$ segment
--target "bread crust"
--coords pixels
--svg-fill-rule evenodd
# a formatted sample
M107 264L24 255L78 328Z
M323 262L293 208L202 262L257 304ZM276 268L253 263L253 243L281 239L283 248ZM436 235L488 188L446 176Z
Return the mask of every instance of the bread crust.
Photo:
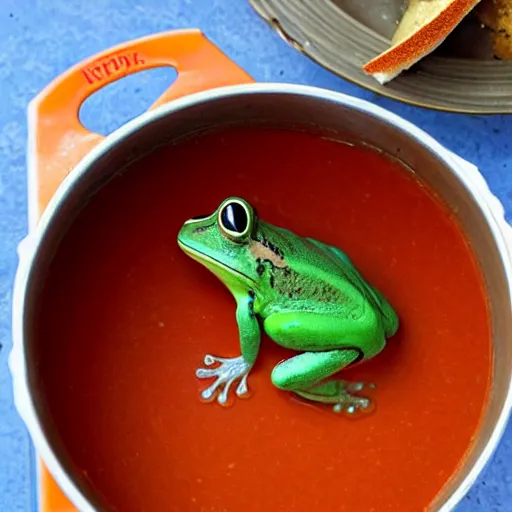
M430 22L426 23L408 37L370 61L363 66L363 70L367 73L374 76L379 82L384 83L390 80L414 64L437 48L473 8L478 4L480 0L454 0L441 11Z

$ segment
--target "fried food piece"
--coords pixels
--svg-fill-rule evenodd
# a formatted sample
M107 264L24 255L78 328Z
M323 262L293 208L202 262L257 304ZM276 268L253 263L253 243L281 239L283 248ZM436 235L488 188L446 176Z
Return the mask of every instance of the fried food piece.
M492 31L493 51L496 58L504 60L512 60L512 0L483 0L474 11L480 22Z

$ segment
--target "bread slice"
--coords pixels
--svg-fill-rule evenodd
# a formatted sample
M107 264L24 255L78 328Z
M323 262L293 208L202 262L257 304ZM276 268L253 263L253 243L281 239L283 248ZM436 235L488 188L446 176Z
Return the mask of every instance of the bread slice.
M493 52L495 57L502 60L512 60L512 0L482 0L475 10L475 13L482 24L489 28L492 32Z
M363 66L363 70L374 77L380 84L385 84L416 63L422 58L437 48L473 8L478 4L480 0L409 0L407 8L401 20L393 37L391 48L381 54Z

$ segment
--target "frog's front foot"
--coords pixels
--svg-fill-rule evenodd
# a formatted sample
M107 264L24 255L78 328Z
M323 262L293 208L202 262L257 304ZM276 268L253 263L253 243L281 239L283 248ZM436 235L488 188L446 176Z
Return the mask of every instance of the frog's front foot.
M217 377L211 386L202 391L201 396L204 400L211 400L220 386L225 385L217 398L218 403L222 405L226 404L230 387L237 379L241 379L236 389L236 395L240 397L248 393L247 378L251 368L242 356L234 358L221 358L210 355L206 355L204 359L204 364L209 367L219 362L219 366L212 368L201 368L196 371L196 377L203 379Z

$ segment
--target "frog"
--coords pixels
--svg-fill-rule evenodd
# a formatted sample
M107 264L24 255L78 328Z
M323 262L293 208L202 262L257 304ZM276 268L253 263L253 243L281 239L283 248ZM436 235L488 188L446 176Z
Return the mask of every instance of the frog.
M242 197L230 196L223 200L212 214L192 216L182 224L177 237L178 245L184 253L207 269L221 281L230 292L236 303L236 318L239 334L240 356L229 358L208 354L204 356L204 366L196 369L197 379L213 379L212 384L202 391L201 398L209 403L216 400L221 406L228 403L230 389L236 386L235 395L242 399L249 394L248 377L259 356L263 329L269 338L282 347L294 351L295 355L278 363L271 371L270 380L278 390L287 391L311 404L332 406L333 412L353 414L373 410L374 400L359 392L375 387L375 383L351 382L338 378L341 371L377 356L399 329L399 319L395 309L379 290L368 283L346 253L339 248L264 221L260 218L254 206Z

